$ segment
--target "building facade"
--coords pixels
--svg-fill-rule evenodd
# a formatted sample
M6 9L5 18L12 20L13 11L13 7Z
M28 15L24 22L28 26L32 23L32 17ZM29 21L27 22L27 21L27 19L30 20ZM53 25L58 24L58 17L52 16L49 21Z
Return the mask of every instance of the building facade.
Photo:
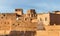
M31 9L27 11L27 13L25 14L23 13L23 9L15 9L15 12L14 13L0 13L0 35L7 35L7 34L10 34L11 31L20 31L20 32L22 31L23 33L27 33L26 36L29 36L27 34L33 33L31 34L30 36L32 36L32 34L34 34L35 33L36 34L36 31L38 31L38 26L41 28L41 29L39 29L40 30L42 29L42 30L45 30L45 28L43 27L44 28L40 27L40 26L44 26L45 25L49 26L49 25L60 25L60 11L54 11L53 13L40 13L40 14L38 14L36 13L35 9ZM33 35L33 36L36 36L36 35ZM38 25L38 23L40 24ZM41 25L39 26L39 25ZM40 23L39 22L40 22ZM32 32L31 32L32 31ZM10 35L11 36L11 35ZM23 36L23 35L22 36Z

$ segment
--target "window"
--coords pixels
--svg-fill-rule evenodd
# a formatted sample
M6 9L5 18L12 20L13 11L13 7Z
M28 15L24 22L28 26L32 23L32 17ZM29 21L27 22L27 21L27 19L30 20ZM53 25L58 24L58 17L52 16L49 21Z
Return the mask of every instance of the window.
M2 19L4 18L2 17L1 17Z
M42 21L41 17L40 20L41 21Z
M6 25L6 22L5 23Z
M19 24L18 23L18 25L19 25Z
M27 20L27 18L24 19Z
M20 20L21 20L21 18L17 19Z
M47 18L45 18L45 21L47 21Z
M31 20L32 20L32 19L31 18Z
M30 14L27 15L30 16Z
M8 24L10 23L8 22L7 22Z
M16 24L11 24L14 25Z
M33 14L30 16L33 17Z
M13 24L11 25L16 27L18 25Z
M5 14L2 15L5 16Z

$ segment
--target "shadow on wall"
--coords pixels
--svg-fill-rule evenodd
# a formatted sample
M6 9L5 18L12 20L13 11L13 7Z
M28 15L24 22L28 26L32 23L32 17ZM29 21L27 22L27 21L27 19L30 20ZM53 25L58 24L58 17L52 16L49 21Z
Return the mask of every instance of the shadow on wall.
M11 31L9 35L0 35L1 36L35 36L36 35L36 31Z
M9 35L7 36L35 36L36 35L36 31L11 31Z

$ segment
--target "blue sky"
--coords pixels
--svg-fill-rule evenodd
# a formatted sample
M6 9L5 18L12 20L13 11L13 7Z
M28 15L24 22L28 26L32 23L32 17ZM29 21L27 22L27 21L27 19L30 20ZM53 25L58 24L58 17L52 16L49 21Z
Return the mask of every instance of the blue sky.
M60 10L60 0L0 0L0 12L4 13L7 12L14 12L14 9L17 8L22 8L24 11L25 12L29 9L35 9L37 13L44 12L52 11L59 10Z

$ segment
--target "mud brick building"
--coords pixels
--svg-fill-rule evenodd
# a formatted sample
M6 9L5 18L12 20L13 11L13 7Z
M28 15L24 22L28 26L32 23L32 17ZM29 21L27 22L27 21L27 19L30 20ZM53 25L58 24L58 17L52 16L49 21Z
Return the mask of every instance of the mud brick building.
M51 26L50 28L49 26L53 25L54 26L55 25L60 25L60 11L53 11L53 13L48 12L50 13L36 13L35 9L32 9L28 10L26 14L23 13L23 9L15 9L15 12L13 13L0 13L0 35L13 36L38 36L40 35L36 33L39 33L40 31L41 30L47 31L45 30L49 31L47 30L51 30ZM52 26L52 28L53 30L55 28L56 30L56 27L53 28ZM58 29L60 29L59 26ZM12 35L13 34L15 35ZM49 28L49 29L48 29L48 28ZM39 32L38 32L38 31L39 31Z

